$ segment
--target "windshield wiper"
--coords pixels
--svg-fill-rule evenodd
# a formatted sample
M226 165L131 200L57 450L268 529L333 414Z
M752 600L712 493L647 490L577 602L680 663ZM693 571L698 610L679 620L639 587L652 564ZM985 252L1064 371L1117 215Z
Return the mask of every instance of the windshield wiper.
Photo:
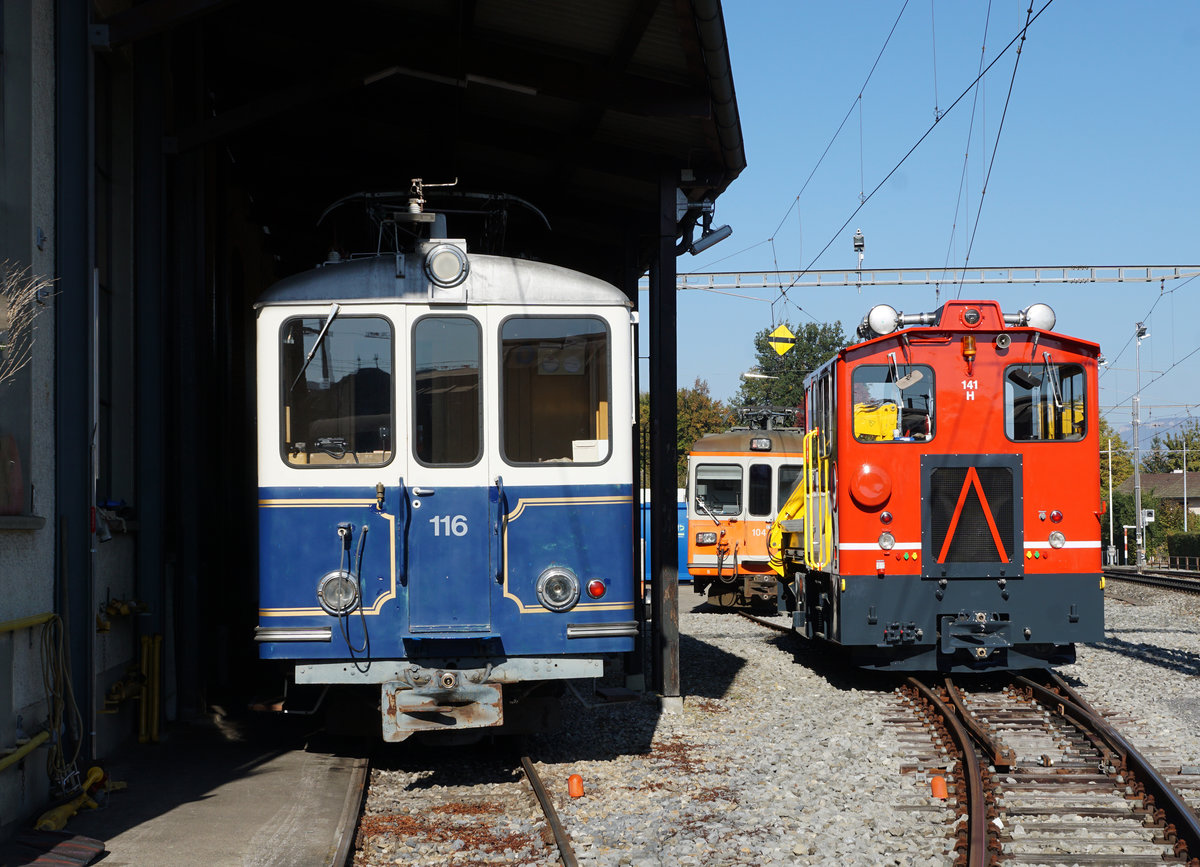
M1062 410L1063 405L1061 391L1056 368L1052 365L1049 351L1043 353L1046 377L1050 384L1051 392L1056 409Z
M334 301L331 305L326 319L321 329L300 370L289 388L289 392L295 388L299 380L304 374L319 348L322 344L330 326L340 311L340 305Z
M696 503L698 510L701 510L711 518L717 526L720 526L721 522L702 499L697 499Z

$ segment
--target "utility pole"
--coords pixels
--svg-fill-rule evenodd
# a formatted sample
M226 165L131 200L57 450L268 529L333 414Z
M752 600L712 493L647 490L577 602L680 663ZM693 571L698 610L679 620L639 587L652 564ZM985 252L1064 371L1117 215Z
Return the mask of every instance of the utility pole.
M1108 464L1109 502L1108 506L1109 518L1109 550L1106 559L1109 561L1107 565L1116 565L1116 550L1114 532L1114 499L1112 473L1112 443L1111 436L1108 440Z
M1136 390L1132 401L1133 411L1134 469L1135 521L1136 532L1135 536L1137 567L1139 572L1145 567L1144 518L1141 502L1140 469L1140 440L1139 436L1140 414L1140 347L1142 340L1150 335L1143 322L1137 322L1135 331L1136 341Z

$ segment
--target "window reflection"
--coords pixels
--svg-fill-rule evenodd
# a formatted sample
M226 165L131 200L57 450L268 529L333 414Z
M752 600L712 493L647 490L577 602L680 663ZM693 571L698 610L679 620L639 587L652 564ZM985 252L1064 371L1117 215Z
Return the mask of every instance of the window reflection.
M852 392L854 435L859 442L923 442L933 439L936 425L934 410L934 370L926 365L883 365L859 365L852 372Z
M738 465L714 464L701 464L696 467L695 507L698 512L718 517L725 516L739 516L742 511L742 467Z
M1005 432L1010 439L1017 441L1080 441L1086 433L1086 383L1082 366L1077 364L1056 364L1047 362L1040 365L1020 365L1007 368L1005 374Z
M415 457L423 463L441 465L467 465L477 461L481 453L480 327L475 320L464 317L427 317L418 321L414 329L414 392L413 445Z
M392 379L393 335L390 323L383 318L339 316L332 321L319 343L318 338L326 321L324 317L296 318L284 322L281 335L281 386L283 390L282 446L286 461L293 465L382 465L392 460L394 416ZM305 367L310 351L314 355Z
M555 462L594 463L606 460L610 451L609 340L605 322L594 318L514 317L505 321L501 334L503 364L501 398L502 447L505 459L512 463L542 463Z

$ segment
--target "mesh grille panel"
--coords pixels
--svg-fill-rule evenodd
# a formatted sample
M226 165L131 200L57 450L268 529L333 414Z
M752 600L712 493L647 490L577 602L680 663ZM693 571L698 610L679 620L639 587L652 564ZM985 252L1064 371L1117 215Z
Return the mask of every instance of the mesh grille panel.
M986 562L1009 562L1015 553L1013 471L1006 467L946 467L933 469L930 480L932 551L935 558L945 563ZM1003 551L998 546L987 518L989 512L994 523ZM965 487L966 497L956 523L954 515ZM947 535L953 533L944 561L941 557Z

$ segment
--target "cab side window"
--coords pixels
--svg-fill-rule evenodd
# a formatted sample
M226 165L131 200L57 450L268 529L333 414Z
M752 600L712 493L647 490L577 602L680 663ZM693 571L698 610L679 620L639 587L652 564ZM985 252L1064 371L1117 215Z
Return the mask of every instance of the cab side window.
M516 317L508 318L501 327L501 447L505 460L512 464L551 463L601 463L610 455L610 339L605 321L591 317Z
M776 504L776 511L782 509L796 485L803 475L803 465L788 464L780 467L779 471Z
M771 512L771 489L772 477L771 466L766 464L750 464L749 471L748 511L751 516L760 517L768 516Z
M342 316L328 322L323 317L299 317L286 320L281 329L281 382L282 396L281 443L284 460L291 466L384 465L393 459L395 413L392 377L394 338L391 322L379 317Z
M724 464L701 464L697 467L695 479L695 508L697 512L718 517L740 515L742 511L742 487L743 475L741 466Z
M931 367L923 365L863 364L853 369L851 380L853 427L855 439L859 442L924 442L934 438L936 423L934 408L934 374Z
M422 464L444 466L473 465L481 456L481 430L482 400L480 383L481 331L478 322L465 316L430 316L418 320L413 329L413 408L412 431L414 455Z
M1014 365L1006 368L1004 382L1005 404L1005 432L1009 439L1020 442L1047 441L1080 441L1086 434L1086 378L1082 366L1077 364L1057 364L1048 361L1040 365Z

